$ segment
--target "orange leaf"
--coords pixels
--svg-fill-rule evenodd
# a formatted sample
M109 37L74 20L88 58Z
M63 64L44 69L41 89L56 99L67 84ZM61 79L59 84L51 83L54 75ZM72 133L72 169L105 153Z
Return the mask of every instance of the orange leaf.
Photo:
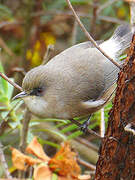
M34 169L34 180L51 180L52 179L51 176L52 178L52 173L48 167L49 166L44 165L40 165Z
M72 179L72 177L78 177L79 174L80 176L80 171L81 171L79 166L76 161L76 153L71 151L71 150L70 146L68 142L65 142L63 146L61 147L60 151L56 153L56 154L49 162L49 166L52 171L58 173L58 174L66 177L66 176L70 179Z
M36 137L34 137L31 143L27 146L26 151L28 153L32 154L36 156L40 159L44 160L45 161L49 161L50 159L44 152L44 151L40 143L38 142Z
M38 159L35 159L26 155L25 155L16 149L15 148L11 148L12 152L12 160L13 164L17 169L22 170L26 170L28 166L33 165L39 163L43 162L42 161Z

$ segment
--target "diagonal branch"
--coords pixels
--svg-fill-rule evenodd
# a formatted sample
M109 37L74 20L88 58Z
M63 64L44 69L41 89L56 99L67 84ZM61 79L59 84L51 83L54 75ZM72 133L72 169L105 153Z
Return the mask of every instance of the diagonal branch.
M101 53L109 60L120 69L121 69L120 65L116 62L103 51L98 45L88 32L80 20L73 7L70 2L70 0L66 0L67 3L73 14L75 18L82 30L85 34L88 39Z
M7 81L13 86L20 91L22 91L22 88L18 85L12 81L5 75L1 72L0 71L0 76Z

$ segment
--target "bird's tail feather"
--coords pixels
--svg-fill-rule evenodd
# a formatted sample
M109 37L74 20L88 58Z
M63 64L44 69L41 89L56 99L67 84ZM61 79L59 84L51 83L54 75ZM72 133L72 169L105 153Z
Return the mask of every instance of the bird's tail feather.
M131 42L133 33L132 34L130 25L126 24L124 25L122 25L118 26L118 27L114 32L113 36L108 40L102 43L100 46L110 57L115 59L122 54L123 51L129 47Z

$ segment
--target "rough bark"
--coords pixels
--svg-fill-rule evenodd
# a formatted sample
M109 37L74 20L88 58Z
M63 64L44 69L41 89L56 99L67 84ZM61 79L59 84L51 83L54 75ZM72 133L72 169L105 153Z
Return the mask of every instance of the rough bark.
M95 180L135 180L135 136L132 132L128 132L124 129L127 124L131 123L133 128L132 131L134 131L135 123L135 34L134 34L132 42L127 59L120 73L119 74L117 85L116 95L114 100L114 104L112 109L110 112L110 117L109 119L107 131L105 137L102 141L102 143L99 154L100 154L96 169Z

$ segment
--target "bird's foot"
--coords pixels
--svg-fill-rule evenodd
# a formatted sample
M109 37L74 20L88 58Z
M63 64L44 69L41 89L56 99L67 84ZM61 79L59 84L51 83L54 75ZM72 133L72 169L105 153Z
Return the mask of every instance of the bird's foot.
M91 116L87 119L89 120L87 120L80 126L80 130L84 133L86 133L88 129L88 127L90 123Z
M86 133L88 129L89 124L88 124L86 120L80 127L80 130L84 133Z

